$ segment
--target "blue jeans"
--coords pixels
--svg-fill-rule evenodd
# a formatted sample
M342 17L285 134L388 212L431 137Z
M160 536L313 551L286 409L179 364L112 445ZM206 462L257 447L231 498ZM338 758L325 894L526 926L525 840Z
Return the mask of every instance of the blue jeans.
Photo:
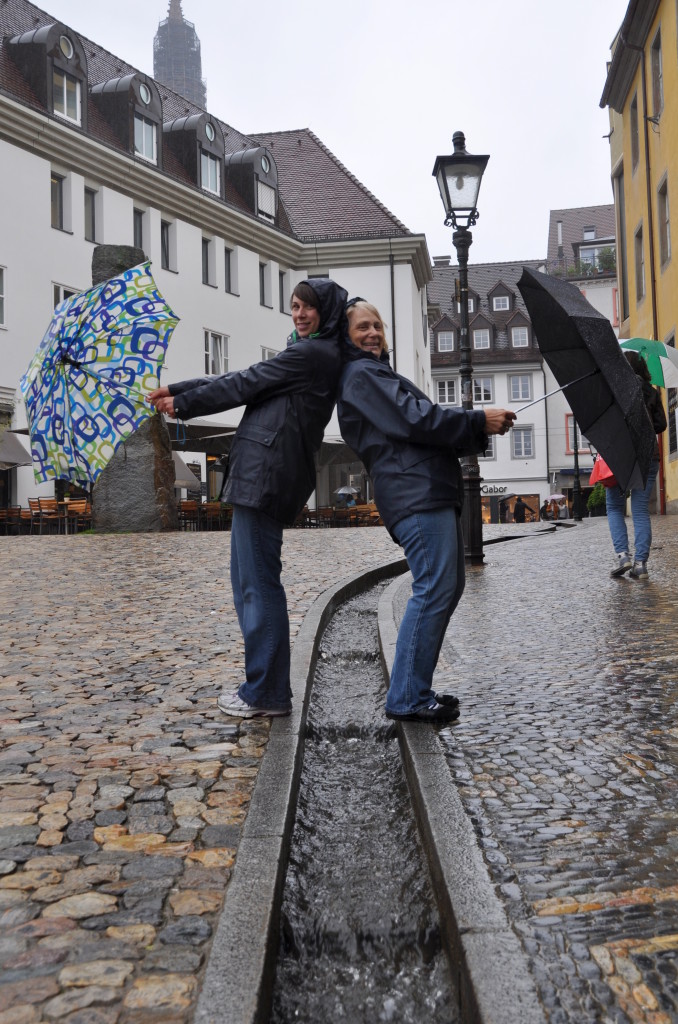
M646 562L650 552L652 537L651 522L648 510L649 499L654 488L659 468L659 461L655 460L651 463L645 489L631 489L631 509L634 531L635 561ZM626 500L625 492L619 487L606 488L606 505L608 522L615 553L630 552L626 523L624 515Z
M413 514L398 522L393 532L404 551L413 579L412 593L399 629L393 666L386 702L386 710L396 716L415 712L433 703L432 679L448 624L464 590L465 582L464 548L459 514L455 508L447 507Z
M285 591L281 582L281 553L283 534L283 525L255 509L236 505L233 509L231 533L231 580L235 606L241 631L244 637L246 681L239 687L238 694L247 704L268 709L288 709L291 703L289 622Z

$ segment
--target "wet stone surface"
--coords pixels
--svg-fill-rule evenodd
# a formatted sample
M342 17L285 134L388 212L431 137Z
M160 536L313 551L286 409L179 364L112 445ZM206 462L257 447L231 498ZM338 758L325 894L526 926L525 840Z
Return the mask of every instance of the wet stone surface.
M218 914L223 903L256 775L270 734L268 722L228 719L215 708L220 690L237 688L243 676L243 649L228 579L229 534L193 534L0 538L0 699L0 1024L66 1021L70 1024L144 1024L191 1021ZM384 529L342 531L286 531L282 576L288 593L293 638L312 601L329 586L352 573L398 556Z
M354 1024L381 1022L449 1024L457 1021L457 1001L441 944L439 926L425 859L414 822L394 728L383 715L384 683L378 656L376 609L379 587L343 605L324 633L313 687L299 801L283 903L281 939L271 1024L346 1020Z
M670 1024L678 1019L678 877L678 727L675 714L678 695L678 537L674 518L655 519L649 582L611 579L612 551L606 520L588 520L574 528L542 535L526 530L530 538L486 547L486 566L469 570L467 588L444 644L439 681L460 695L463 712L458 726L441 732L454 779L479 838L493 880L529 956L551 1024L585 1024L596 1022Z

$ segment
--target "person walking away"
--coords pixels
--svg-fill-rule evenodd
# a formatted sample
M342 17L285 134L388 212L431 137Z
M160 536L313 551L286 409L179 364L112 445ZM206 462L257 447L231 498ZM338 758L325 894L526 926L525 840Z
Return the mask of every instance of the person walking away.
M525 503L520 495L518 495L514 504L513 513L515 523L524 523L526 520L526 513L528 510L532 512L533 510L529 509L529 506Z
M462 594L465 581L464 548L459 515L463 499L463 482L458 455L487 450L487 434L506 434L516 414L504 409L462 410L437 406L410 381L394 372L389 365L383 320L375 307L360 298L348 303L348 335L344 349L346 363L340 381L337 407L342 438L361 458L372 480L375 503L392 538L403 547L413 579L412 590L398 634L394 661L386 701L387 718L449 723L459 717L459 701L454 695L433 693L433 676L447 626Z
M659 445L656 441L645 488L631 488L631 510L634 532L634 561L631 561L627 527L625 518L626 492L616 485L605 489L607 518L616 557L616 564L610 575L614 577L622 577L627 571L634 580L645 580L649 578L647 563L650 551L652 538L651 522L649 512L649 500L654 488L659 468ZM647 411L656 434L666 431L667 423L660 390L652 386L648 367L641 355L632 351L625 351L624 355L640 380Z
M187 380L157 389L148 397L157 410L175 418L190 419L246 405L245 412L234 436L223 498L233 506L231 533L231 580L235 607L245 643L245 680L234 693L222 693L216 704L224 713L244 718L289 715L291 707L289 620L285 591L281 582L282 527L292 525L315 487L315 454L321 446L324 429L332 414L342 364L341 341L344 332L346 291L329 279L316 278L299 283L292 294L291 309L294 328L285 350L271 359L225 375Z

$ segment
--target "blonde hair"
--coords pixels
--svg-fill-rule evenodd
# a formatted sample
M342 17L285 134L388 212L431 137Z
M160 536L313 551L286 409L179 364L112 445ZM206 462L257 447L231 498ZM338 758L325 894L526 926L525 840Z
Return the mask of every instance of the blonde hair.
M388 352L389 348L385 337L386 331L386 325L377 308L373 305L365 300L362 299L349 306L347 310L347 317L350 325L353 314L357 311L365 312L379 320L382 326L384 333L384 337L383 352Z

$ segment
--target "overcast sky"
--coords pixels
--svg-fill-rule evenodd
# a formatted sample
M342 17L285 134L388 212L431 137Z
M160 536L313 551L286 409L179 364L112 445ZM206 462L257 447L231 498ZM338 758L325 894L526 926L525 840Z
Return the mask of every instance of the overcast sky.
M260 0L256 3L228 0L182 0L183 16L194 23L200 39L208 110L245 134L309 127L368 189L414 232L426 234L431 256L451 254L452 244L432 170L436 155L452 152L452 132L464 130L468 152L491 154L479 197L480 218L473 232L471 263L544 258L550 209L611 203L608 112L599 108L612 41L626 11L628 0L344 0L334 3L321 0ZM153 75L152 43L159 21L167 16L168 0L52 0L41 5L54 16L144 72Z

